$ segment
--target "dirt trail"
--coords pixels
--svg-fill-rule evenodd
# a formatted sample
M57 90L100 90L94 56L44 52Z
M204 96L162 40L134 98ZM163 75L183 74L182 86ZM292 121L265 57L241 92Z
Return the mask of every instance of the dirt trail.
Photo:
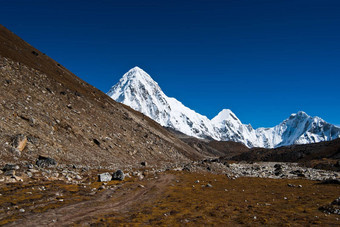
M165 174L167 175L159 175L157 179L152 179L142 182L145 188L138 187L138 182L128 188L124 188L124 184L119 190L112 189L108 189L101 193L98 193L92 200L69 204L63 207L57 208L43 213L30 215L29 214L22 219L9 224L8 226L61 226L70 225L75 222L85 224L93 218L100 215L117 212L125 212L134 207L139 207L137 205L154 199L163 192L169 183L174 179L173 175Z

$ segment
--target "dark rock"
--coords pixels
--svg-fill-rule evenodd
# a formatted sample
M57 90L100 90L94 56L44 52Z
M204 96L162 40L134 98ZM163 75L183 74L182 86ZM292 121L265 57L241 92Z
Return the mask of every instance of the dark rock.
M275 169L274 174L277 176L282 175L282 173L283 173L281 168L277 169Z
M93 141L96 145L100 146L100 142L96 139L93 139Z
M120 180L120 181L124 180L125 176L124 172L122 170L118 170L114 173L113 174L112 179L115 180Z
M58 163L55 160L49 157L39 156L36 162L36 164L37 166L42 168L55 166Z
M141 163L142 166L147 166L147 162L144 161L142 162Z
M211 171L211 169L208 165L207 170L210 171Z
M112 179L112 175L110 173L106 172L105 173L99 174L98 175L98 181L100 182L104 182L111 181Z
M3 167L2 171L3 169L4 172L12 170L17 170L21 168L17 165L13 164L7 164Z
M276 169L282 169L282 166L279 164L275 164L274 167Z
M35 51L32 51L31 53L36 56L37 56L39 55L40 54Z
M205 186L208 187L214 187L209 183Z

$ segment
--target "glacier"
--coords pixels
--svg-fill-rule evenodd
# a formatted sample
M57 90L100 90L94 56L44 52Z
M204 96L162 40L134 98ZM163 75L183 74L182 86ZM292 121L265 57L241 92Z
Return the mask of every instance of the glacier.
M165 127L169 127L181 132L189 136L205 139L212 139L222 141L232 141L244 143L248 147L257 147L272 148L296 144L302 144L313 143L332 140L340 137L340 128L325 121L318 117L312 117L301 111L292 115L277 126L270 128L263 128L253 129L251 125L243 124L230 109L224 109L216 116L211 120L189 108L176 99L166 96L157 83L152 79L150 75L140 68L136 66L125 73L118 83L111 87L107 95L116 101L125 104L149 117Z

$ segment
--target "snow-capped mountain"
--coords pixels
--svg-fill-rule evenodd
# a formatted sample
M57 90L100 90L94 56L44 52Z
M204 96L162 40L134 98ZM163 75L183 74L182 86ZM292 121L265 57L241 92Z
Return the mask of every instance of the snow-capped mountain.
M253 129L251 125L246 125L241 122L231 110L227 109L222 110L218 115L211 120L204 116L190 109L174 98L171 98L165 95L157 83L144 71L138 67L134 67L125 74L116 85L113 86L107 94L116 101L123 103L144 114L151 118L163 126L170 127L190 136L201 138L211 138L217 140L241 142L249 147L260 147L271 148L281 146L296 144L304 144L332 140L340 137L340 128L326 122L318 117L311 117L302 111L292 115L281 123L273 128L263 128Z
M125 104L136 110L141 112L154 120L163 126L171 127L188 135L203 138L212 138L218 140L220 136L215 132L214 127L210 120L206 117L197 113L183 105L183 104L174 98L167 97L158 85L148 74L138 67L134 67L125 74L116 85L113 86L107 94L112 98L117 101Z

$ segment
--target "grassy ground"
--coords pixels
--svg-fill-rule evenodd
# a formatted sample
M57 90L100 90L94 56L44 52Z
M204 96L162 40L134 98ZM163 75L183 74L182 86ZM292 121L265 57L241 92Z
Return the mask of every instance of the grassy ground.
M320 206L331 202L340 195L340 185L321 185L314 181L302 180L281 180L254 178L239 178L235 180L228 179L223 175L203 174L179 172L175 173L177 181L170 185L162 196L139 207L132 210L124 215L118 214L109 214L98 218L94 222L100 225L113 225L125 223L132 224L159 225L180 225L187 224L194 225L198 224L203 225L262 225L289 226L302 225L306 226L313 225L340 225L339 215L328 215L323 213L318 210ZM298 185L302 185L302 188L296 187L289 187L288 184ZM209 183L213 187L205 187Z
M53 214L62 212L63 208L88 200L90 205L95 207L98 201L98 208L103 209L103 213L97 213L93 216L86 217L86 224L83 217L72 222L76 225L91 224L95 226L130 225L168 225L172 226L185 225L232 225L261 226L265 225L276 226L295 226L300 225L307 226L320 225L324 226L335 225L340 226L340 215L322 213L318 208L329 203L340 196L340 185L323 185L318 182L300 179L291 180L283 179L239 178L232 180L223 175L218 175L207 173L192 173L183 171L179 172L168 171L157 175L149 175L145 179L129 178L123 182L113 181L104 186L107 188L116 185L120 185L118 191L113 191L110 197L105 201L94 200L109 188L100 190L103 183L95 182L95 177L88 183L76 185L66 184L62 181L52 182L41 182L6 184L0 185L0 225L6 224L30 218L34 219L38 215ZM122 204L110 209L102 207L110 203ZM124 202L134 197L137 198L128 204ZM288 184L297 186L289 188ZM95 187L96 195L92 195ZM124 206L123 211L118 206ZM25 209L25 212L20 212L20 209ZM164 177L168 180L160 180ZM207 184L213 186L208 188Z

